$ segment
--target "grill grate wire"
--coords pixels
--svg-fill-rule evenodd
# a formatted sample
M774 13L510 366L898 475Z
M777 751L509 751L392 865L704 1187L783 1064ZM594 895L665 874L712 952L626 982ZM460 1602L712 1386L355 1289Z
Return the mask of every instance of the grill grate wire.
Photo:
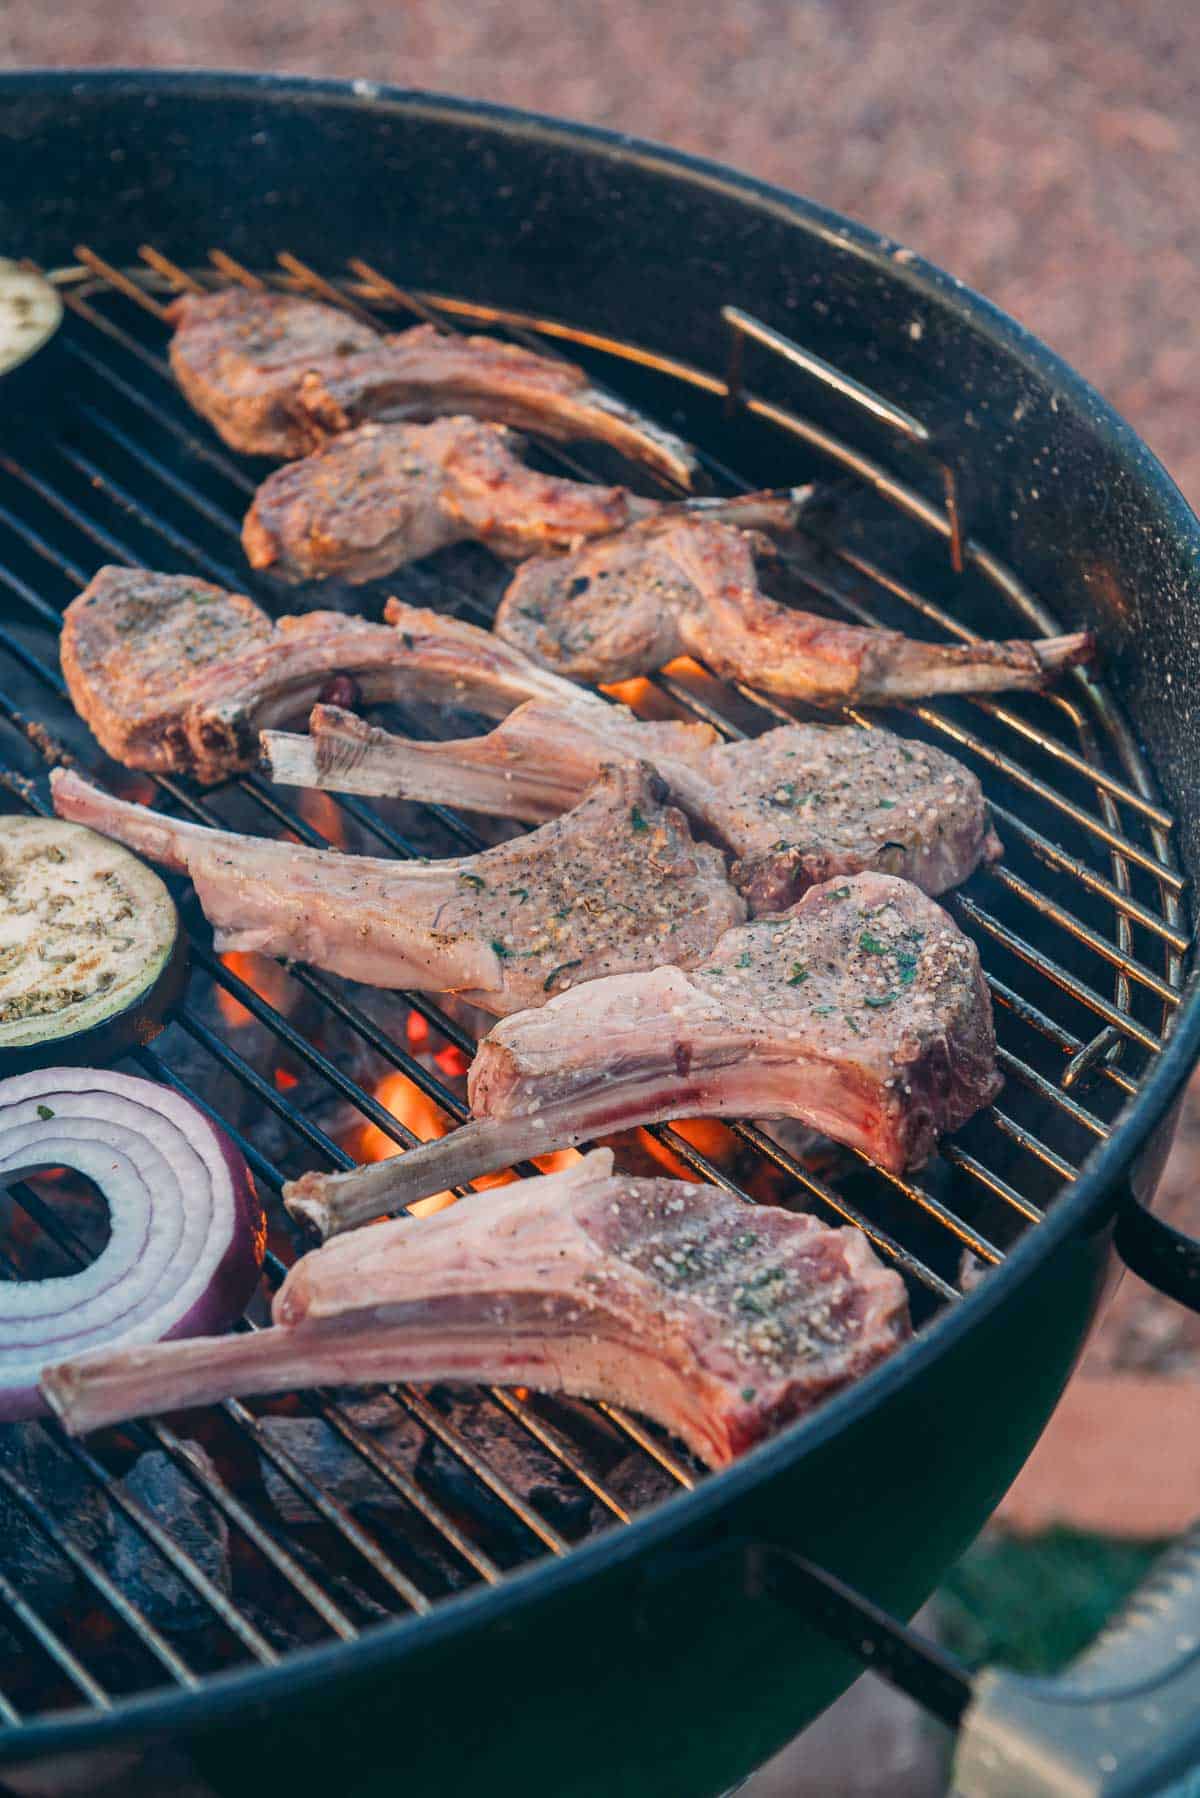
M955 1175L956 1209L928 1185L862 1165L828 1179L752 1122L733 1126L741 1147L771 1164L828 1218L858 1224L929 1309L958 1300L959 1288L935 1266L949 1244L990 1265L1004 1254L975 1218L1010 1242L1073 1175L1082 1151L1110 1133L1112 1116L1170 1023L1189 941L1171 827L1124 722L1096 681L1077 673L1069 690L1039 699L1037 721L999 700L904 707L913 723L1043 812L1079 844L1071 851L1008 805L993 805L1003 836L1059 881L1061 900L1004 864L950 904L981 944L998 1016L1006 1094L964 1143L947 1144L941 1160ZM54 440L36 467L0 453L0 586L33 626L57 628L61 611L8 562L48 568L69 599L101 559L147 564L129 537L145 543L155 566L180 564L278 607L277 593L240 566L238 507L256 487L248 470L199 434L175 392L164 357L119 315L122 300L161 323L159 292L203 288L205 282L147 246L144 270L126 274L81 245L78 268L59 277L73 328L66 345L81 378L125 415L80 396L70 433ZM952 571L980 574L1036 631L1054 628L1035 598L966 531L956 476L921 423L759 323L729 308L731 359L726 382L621 343L468 302L412 295L360 260L335 284L284 251L270 282L332 301L378 323L404 309L445 329L483 326L550 353L557 341L672 378L818 453L947 544ZM152 1419L125 1432L127 1439L159 1449L308 1613L293 1639L354 1638L362 1625L342 1599L342 1581L261 1516L168 1426ZM657 1431L611 1406L546 1408L499 1388L485 1401L620 1522L632 1509L588 1457L587 1412L674 1488L692 1486L698 1474ZM745 387L748 342L793 364L932 457L946 502L941 508L853 447ZM394 1612L422 1613L434 1601L381 1540L274 1439L253 1410L232 1399L218 1409L232 1434L271 1464ZM113 1478L102 1443L82 1447L48 1424L36 1426L95 1486L208 1609L227 1642L220 1664L273 1663L284 1651ZM204 1676L12 1473L0 1467L0 1485L144 1658L131 1687L193 1686ZM432 1535L466 1580L498 1581L507 1567L329 1392L303 1394L304 1415L321 1420ZM417 1140L385 1107L211 951L197 907L185 904L194 966L270 1032L276 1044L402 1148ZM896 601L942 631L968 640L964 624L855 548L834 542L824 565L793 570L815 597L861 623L886 622L883 607ZM387 1400L426 1431L522 1530L528 1556L568 1553L571 1543L422 1391L389 1386ZM78 1647L0 1574L0 1622L30 1644L58 1677L49 1706L106 1709L116 1702ZM466 1113L460 1097L327 976L296 966L288 978L458 1123ZM691 669L658 675L647 685L674 713L704 720L732 739L794 715L747 689L717 689ZM218 1068L249 1088L298 1140L333 1167L353 1159L185 1003L176 1018L189 1040ZM252 774L201 797L184 782L155 776L156 802L205 823L225 823L211 801L232 792L270 827L323 847L333 839ZM418 847L367 803L336 802L377 851L413 857ZM731 1177L668 1125L648 1132L686 1169L752 1201ZM0 651L62 701L62 679L16 629L0 625ZM76 1263L85 1251L79 1237L28 1187L11 1195ZM474 1040L427 995L399 995L450 1043L470 1053ZM133 1059L219 1118L202 1091L149 1046ZM45 812L45 791L0 757L0 783L18 803ZM278 1194L284 1173L236 1130L230 1130L267 1194ZM468 852L485 840L449 807L423 808ZM263 287L268 281L217 249L210 256L217 278ZM750 486L710 455L701 459L710 481L724 491ZM30 718L0 689L0 718L27 738ZM1053 932L1087 968L1086 977L1041 946ZM0 1690L0 1728L19 1729L27 1714ZM488 609L469 591L455 591L456 609L488 624ZM390 583L420 600L423 575L418 568ZM556 463L586 478L587 460L553 449ZM109 451L134 469L132 485L104 466ZM287 1268L269 1255L265 1282L276 1286ZM195 481L195 470L227 491L223 502ZM52 760L62 750L39 726L38 744ZM77 556L53 538L52 523L81 547ZM1085 923L1081 894L1104 908ZM849 721L872 729L874 715L853 710Z

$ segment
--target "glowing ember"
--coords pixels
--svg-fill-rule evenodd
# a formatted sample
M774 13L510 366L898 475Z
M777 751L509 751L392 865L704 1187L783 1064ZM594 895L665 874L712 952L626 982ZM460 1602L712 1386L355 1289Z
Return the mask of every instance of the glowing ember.
M148 774L131 771L122 771L117 784L117 789L121 798L132 802L148 806L153 805L157 790L154 782Z

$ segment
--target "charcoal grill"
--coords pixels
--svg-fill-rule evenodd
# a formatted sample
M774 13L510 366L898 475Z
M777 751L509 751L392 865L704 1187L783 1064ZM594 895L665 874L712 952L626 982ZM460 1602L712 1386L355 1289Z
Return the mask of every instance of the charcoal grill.
M54 655L61 609L104 561L192 572L291 611L297 597L249 575L237 534L261 468L231 455L188 411L165 369L163 307L174 292L231 281L303 291L397 328L417 317L560 351L697 443L712 491L820 479L828 500L786 576L806 605L959 640L1097 625L1109 656L1103 679L1078 672L1053 695L910 705L887 722L958 753L983 776L1008 856L948 901L980 946L996 1005L1005 1093L918 1179L887 1175L851 1156L823 1163L745 1121L721 1157L666 1126L648 1133L659 1159L740 1192L761 1177L828 1220L857 1223L909 1284L918 1338L857 1388L717 1478L633 1415L515 1394L390 1389L364 1422L360 1396L320 1391L284 1404L358 1468L352 1500L327 1486L272 1422L279 1407L232 1402L185 1429L159 1421L73 1445L49 1425L34 1475L0 1454L0 1500L70 1573L73 1601L50 1611L0 1559L0 1762L168 1731L189 1742L223 1791L320 1771L354 1792L464 1790L718 1792L760 1762L870 1661L954 1722L971 1696L966 1674L900 1625L978 1529L1030 1449L1060 1392L1110 1270L1110 1233L1138 1271L1195 1304L1200 1261L1145 1209L1169 1139L1173 1103L1200 1044L1200 1007L1184 985L1192 939L1185 891L1200 854L1196 796L1200 529L1156 463L1087 388L1017 328L906 251L797 201L679 157L541 120L367 88L221 77L91 75L0 78L8 176L0 202L5 244L53 273L69 313L51 392L0 435L0 778L9 806L47 810L46 764L67 753L116 780L73 717ZM219 1114L231 1088L276 1122L277 1156L225 1115L273 1214L272 1286L297 1248L277 1196L293 1166L353 1164L312 1095L335 1099L401 1149L416 1139L360 1077L351 1042L459 1123L463 1094L400 1027L411 1011L446 1049L473 1050L460 1017L416 994L382 1014L345 983L299 966L262 991L219 958L187 892L193 983L170 1031L129 1063ZM188 817L406 856L480 847L477 825L446 808L386 809L347 799L309 806L251 774L214 790L157 777L139 796ZM188 1592L203 1624L164 1624L56 1514L44 1467L69 1468ZM692 664L638 685L634 703L740 735L795 715ZM165 1457L231 1543L232 1581L215 1575L121 1479L141 1447ZM379 588L488 621L498 569L473 550L401 574ZM14 1202L69 1263L83 1243L42 1194L18 1188ZM422 1447L414 1466L375 1429L381 1403ZM211 1005L217 991L260 1026L251 1050ZM577 474L612 474L601 454L544 452Z

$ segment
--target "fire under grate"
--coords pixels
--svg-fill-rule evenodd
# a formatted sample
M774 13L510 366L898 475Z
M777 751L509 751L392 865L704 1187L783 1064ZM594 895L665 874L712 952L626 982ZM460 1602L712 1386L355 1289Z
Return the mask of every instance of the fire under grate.
M56 666L60 612L105 561L189 572L253 595L275 614L339 602L371 610L387 591L488 623L504 574L482 551L452 551L349 596L252 577L240 553L240 522L261 470L226 451L188 409L167 371L163 305L172 292L216 282L274 283L356 309L393 328L418 315L444 327L494 330L546 351L560 345L641 406L681 415L698 443L720 443L737 467L702 456L713 491L832 480L827 518L783 578L802 603L859 621L967 638L966 615L999 636L1057 628L1020 580L968 534L961 479L923 423L733 308L725 380L565 326L444 297L413 296L361 261L329 280L285 252L269 275L250 272L217 250L204 271L187 272L146 248L143 268L121 272L84 247L58 279L68 311L62 405L16 446L0 444L0 778L10 807L48 811L47 765L72 756L123 793L195 820L402 857L470 852L494 839L496 826L446 809L298 794L248 774L213 789L128 773L103 760L74 714ZM658 1430L618 1409L509 1391L394 1387L228 1403L170 1424L154 1420L73 1444L51 1424L11 1426L0 1441L0 1728L10 1731L73 1710L100 1712L154 1689L195 1687L216 1672L277 1662L299 1647L356 1635L573 1544L708 1476ZM1176 1006L1190 937L1171 824L1125 723L1101 684L1079 672L1058 693L892 707L887 724L957 753L983 777L1007 854L947 902L980 946L996 1005L1004 1093L917 1178L894 1177L790 1129L697 1124L633 1132L618 1145L624 1166L712 1180L752 1202L767 1199L859 1225L906 1279L918 1327L959 1298L1039 1219L1136 1089ZM168 1030L126 1065L177 1088L221 1120L250 1162L272 1222L264 1296L302 1245L278 1198L282 1181L306 1165L347 1167L463 1121L463 1073L476 1041L470 1014L420 995L376 992L306 969L218 955L187 883L174 883L193 948L190 990ZM82 1192L66 1205L41 1177L7 1195L0 1276L67 1270L96 1251L96 1222ZM643 715L701 718L731 738L801 716L687 663L619 690ZM767 396L786 363L859 438L894 447L880 459ZM414 703L397 720L407 734L457 734L451 719ZM612 461L545 450L549 463L611 479ZM928 473L913 486L894 467ZM245 1325L262 1326L265 1295Z

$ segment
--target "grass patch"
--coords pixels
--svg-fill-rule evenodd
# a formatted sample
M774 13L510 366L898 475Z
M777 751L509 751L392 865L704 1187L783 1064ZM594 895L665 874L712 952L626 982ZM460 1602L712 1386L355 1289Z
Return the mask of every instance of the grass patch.
M993 1662L1024 1673L1050 1673L1062 1667L1087 1646L1116 1607L1129 1595L1165 1545L1125 1544L1058 1529L1034 1540L1016 1540L993 1533L975 1544L948 1575L937 1596L939 1632L946 1645L972 1666Z

